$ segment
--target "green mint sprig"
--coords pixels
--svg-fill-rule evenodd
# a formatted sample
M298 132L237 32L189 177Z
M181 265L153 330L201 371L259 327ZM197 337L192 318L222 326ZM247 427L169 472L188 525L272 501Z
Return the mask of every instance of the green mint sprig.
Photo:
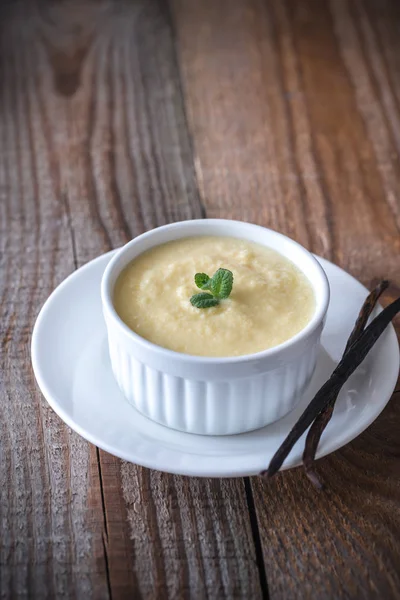
M197 287L202 290L208 290L208 292L197 293L190 298L190 301L193 306L199 308L207 308L218 305L221 299L228 298L232 290L233 282L233 274L229 269L219 268L211 278L206 273L196 273L194 279Z

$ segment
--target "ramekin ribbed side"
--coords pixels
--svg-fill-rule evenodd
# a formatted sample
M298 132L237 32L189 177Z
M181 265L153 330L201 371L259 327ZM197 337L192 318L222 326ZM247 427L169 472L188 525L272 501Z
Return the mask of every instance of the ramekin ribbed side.
M169 428L205 435L222 435L235 434L260 428L281 418L295 407L310 379L315 367L317 346L300 358L277 369L248 377L230 380L203 381L180 377L153 368L145 364L126 351L117 341L110 338L109 345L112 368L116 380L127 401L145 416Z

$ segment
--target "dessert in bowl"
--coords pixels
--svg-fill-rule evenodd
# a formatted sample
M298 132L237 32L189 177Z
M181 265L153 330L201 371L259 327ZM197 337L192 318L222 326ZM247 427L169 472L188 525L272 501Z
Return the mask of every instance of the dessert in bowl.
M113 373L126 399L145 416L166 426L188 432L211 435L234 434L262 427L286 415L298 402L314 371L320 338L329 301L329 286L323 269L308 251L282 234L248 223L215 219L204 219L171 224L147 232L127 244L112 258L104 273L101 292ZM190 301L195 295L211 297L212 285L198 290L194 280L195 273L212 275L219 270L233 274L233 286L228 298L220 299L216 296L204 307Z

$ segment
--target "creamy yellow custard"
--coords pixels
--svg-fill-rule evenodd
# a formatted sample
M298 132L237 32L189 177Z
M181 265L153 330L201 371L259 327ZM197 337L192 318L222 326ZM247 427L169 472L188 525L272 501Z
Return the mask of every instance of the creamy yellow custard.
M214 357L223 357L250 354L270 348L287 340L303 329L311 319L315 309L315 299L312 287L305 275L290 261L274 250L252 242L229 237L201 236L181 239L154 247L136 258L123 270L116 282L113 301L118 315L133 331L150 341L163 347L187 354ZM195 308L190 302L191 296L201 291L194 284L194 274L202 271L211 277L220 267L231 270L234 278L231 295L212 308Z

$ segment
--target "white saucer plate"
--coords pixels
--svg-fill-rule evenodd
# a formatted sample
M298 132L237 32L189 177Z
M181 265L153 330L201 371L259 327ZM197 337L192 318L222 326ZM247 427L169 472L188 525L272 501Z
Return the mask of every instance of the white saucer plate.
M105 267L115 250L95 259L69 276L51 295L41 310L35 325L32 338L32 364L39 387L49 404L64 422L84 438L106 451L128 461L150 468L177 474L207 477L226 477L254 475L267 467L272 456L320 386L328 378L341 356L348 336L367 293L366 288L342 269L323 259L318 259L325 270L331 286L331 300L316 370L312 381L296 409L279 421L256 431L238 435L213 437L190 434L168 429L147 419L126 402L113 378L108 355L106 332L100 300L100 282ZM319 458L332 452L351 441L369 426L381 412L389 400L395 387L399 370L399 348L394 328L390 325L366 359L349 380L340 394L332 419L322 437L318 453ZM303 437L297 443L284 464L284 469L300 465L304 441Z

